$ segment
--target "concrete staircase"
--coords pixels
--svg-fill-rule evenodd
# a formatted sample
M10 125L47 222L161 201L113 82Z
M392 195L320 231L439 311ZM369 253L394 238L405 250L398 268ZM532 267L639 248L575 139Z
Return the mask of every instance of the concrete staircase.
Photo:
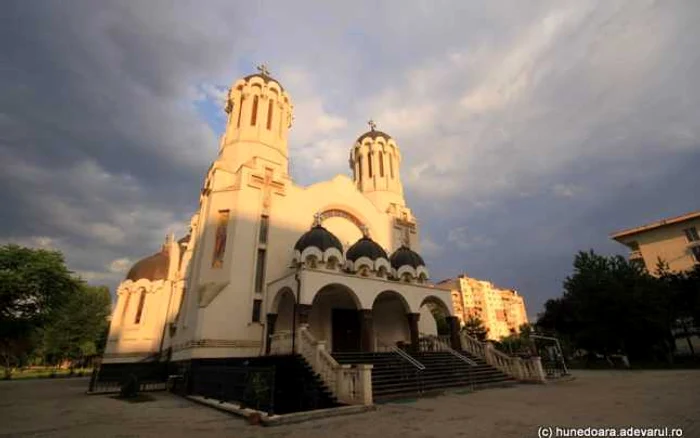
M471 360L472 364L467 363L448 352L429 352L411 353L412 357L422 364L425 368L420 370L400 356L396 352L368 353L334 353L333 357L341 364L373 364L372 379L373 396L376 403L394 399L419 396L439 393L447 389L461 387L475 388L509 385L516 383L514 379L466 352L459 353Z

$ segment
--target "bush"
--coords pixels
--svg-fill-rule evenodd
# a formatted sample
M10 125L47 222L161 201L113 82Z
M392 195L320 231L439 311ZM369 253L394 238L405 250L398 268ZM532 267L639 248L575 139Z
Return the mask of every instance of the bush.
M132 373L127 376L123 381L121 385L120 392L120 397L125 398L133 398L138 396L139 384L138 377Z

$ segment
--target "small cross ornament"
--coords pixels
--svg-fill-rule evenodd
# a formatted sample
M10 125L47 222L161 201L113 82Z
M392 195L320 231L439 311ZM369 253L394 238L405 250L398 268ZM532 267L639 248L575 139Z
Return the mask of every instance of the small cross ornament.
M318 212L314 214L314 226L320 226L322 221L322 216L320 212Z
M360 228L361 231L364 237L367 238L369 237L369 230L367 226L366 225L362 225Z
M259 73L264 76L269 76L270 74L270 73L266 64L265 65L264 63L259 65L255 68L259 71Z
M368 122L369 128L370 126L371 131L374 131L376 128L376 124L374 120L370 119Z

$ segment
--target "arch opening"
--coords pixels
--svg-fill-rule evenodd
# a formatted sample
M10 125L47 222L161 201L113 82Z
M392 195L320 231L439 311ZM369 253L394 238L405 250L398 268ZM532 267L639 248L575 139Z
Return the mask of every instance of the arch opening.
M447 318L450 316L450 312L446 304L439 298L432 296L427 296L422 302L420 308L419 331L421 336L429 335L436 336L449 336L450 330Z
M410 330L407 315L410 311L410 308L404 297L397 292L388 290L382 292L375 298L372 308L373 336L375 343L375 350L383 350L387 347L396 346L400 343L410 344Z
M312 302L309 318L309 329L316 339L326 341L330 351L336 352L351 351L360 351L361 339L361 306L358 298L352 290L344 285L334 284L329 284L320 289L316 294Z

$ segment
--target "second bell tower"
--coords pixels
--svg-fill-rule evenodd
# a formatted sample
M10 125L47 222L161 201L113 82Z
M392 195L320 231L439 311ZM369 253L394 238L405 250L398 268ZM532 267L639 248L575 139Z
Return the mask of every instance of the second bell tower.
M254 159L266 160L266 165L274 167L282 173L288 176L288 132L292 124L293 106L290 97L281 84L271 77L266 66L258 66L258 73L247 76L235 82L228 92L224 109L228 115L226 129L222 139L219 154L219 159L226 162L233 171Z

